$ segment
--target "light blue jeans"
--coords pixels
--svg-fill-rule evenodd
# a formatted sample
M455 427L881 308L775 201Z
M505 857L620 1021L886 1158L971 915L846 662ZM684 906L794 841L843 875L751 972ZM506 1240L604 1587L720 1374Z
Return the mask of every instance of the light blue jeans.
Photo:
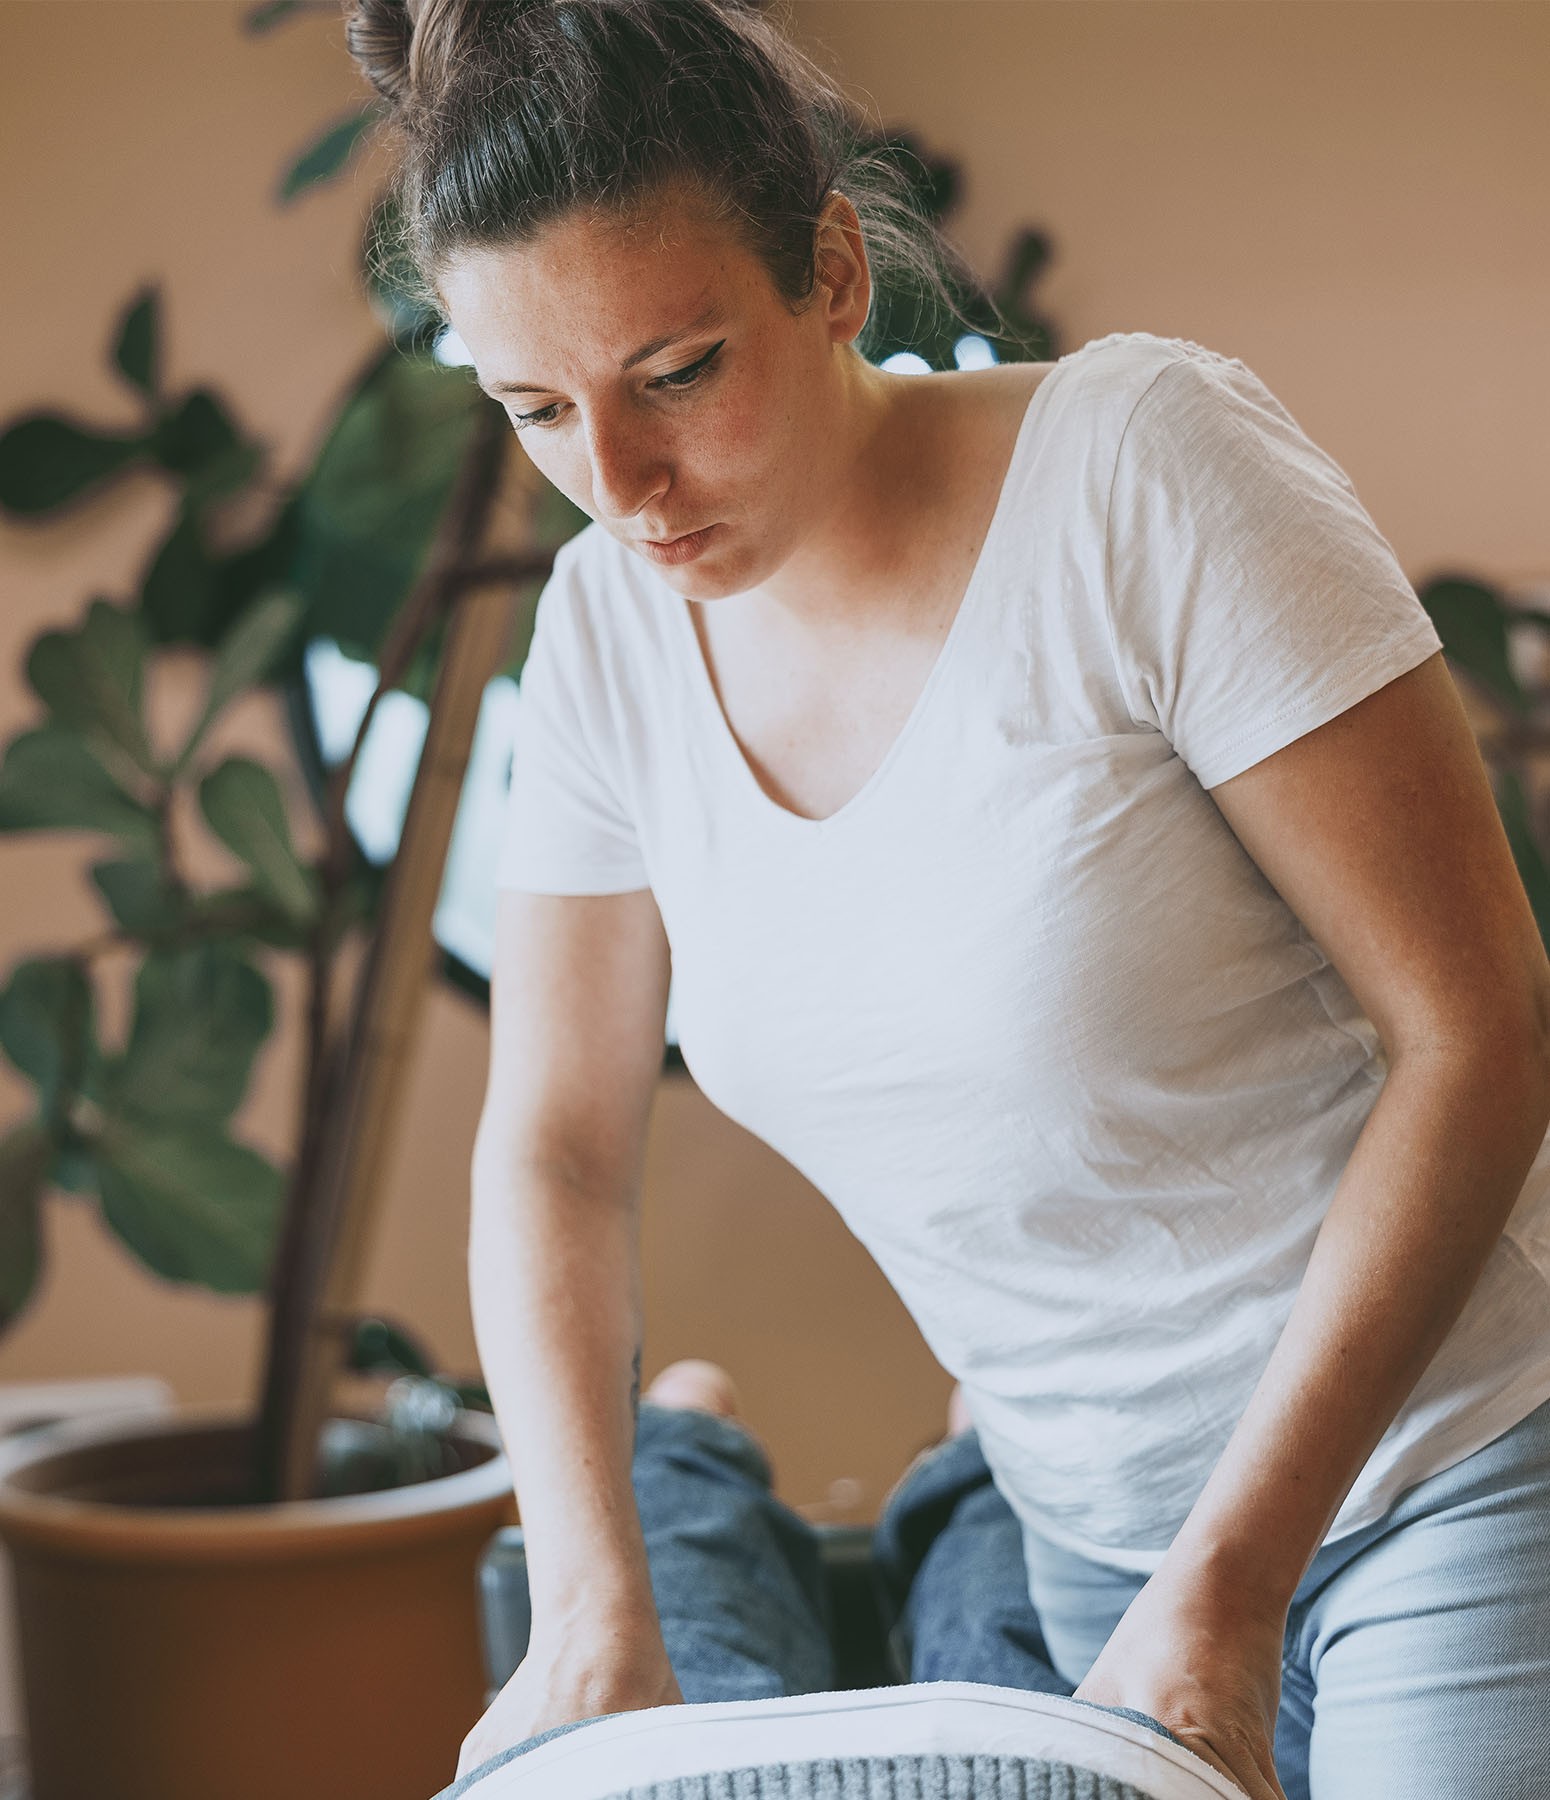
M1290 1800L1550 1800L1550 1406L1548 1401L1480 1451L1407 1491L1383 1519L1318 1551L1293 1599L1284 1648L1282 1695L1275 1746L1277 1772ZM1029 1589L1048 1656L1064 1681L1078 1685L1146 1577L1088 1561L1024 1532Z

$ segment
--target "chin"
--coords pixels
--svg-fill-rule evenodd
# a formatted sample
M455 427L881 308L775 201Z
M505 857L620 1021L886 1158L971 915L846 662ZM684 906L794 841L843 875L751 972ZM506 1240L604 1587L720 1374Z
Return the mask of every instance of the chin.
M637 550L631 550L666 585L683 598L693 601L712 601L744 593L766 577L775 565L765 566L769 559L752 558L728 546L719 551L710 550L692 562L678 566L660 565Z

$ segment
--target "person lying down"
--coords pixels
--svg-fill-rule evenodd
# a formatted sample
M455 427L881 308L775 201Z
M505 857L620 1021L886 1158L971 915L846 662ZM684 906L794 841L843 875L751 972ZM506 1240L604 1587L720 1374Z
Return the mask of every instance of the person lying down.
M465 1743L459 1778L433 1800L894 1800L1243 1800L1238 1786L1146 1715L1078 1700L1051 1663L1028 1595L1018 1522L996 1487L956 1393L945 1440L918 1455L888 1498L874 1535L875 1566L894 1621L889 1648L908 1682L838 1692L818 1538L810 1526L773 1496L769 1457L736 1412L735 1390L725 1372L706 1362L682 1362L663 1370L641 1404L633 1475L663 1634L684 1701L573 1722L486 1754L494 1709Z

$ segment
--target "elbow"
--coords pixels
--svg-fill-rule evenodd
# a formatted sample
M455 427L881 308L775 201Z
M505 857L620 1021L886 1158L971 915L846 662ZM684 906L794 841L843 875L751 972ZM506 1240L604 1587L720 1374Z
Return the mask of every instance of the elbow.
M1535 984L1528 996L1529 1003L1474 1011L1466 1018L1453 1017L1444 1024L1432 1019L1426 1028L1407 1033L1388 1053L1390 1069L1399 1063L1438 1066L1465 1073L1472 1083L1485 1084L1500 1103L1516 1097L1524 1111L1539 1116L1542 1128L1550 1123L1550 982Z

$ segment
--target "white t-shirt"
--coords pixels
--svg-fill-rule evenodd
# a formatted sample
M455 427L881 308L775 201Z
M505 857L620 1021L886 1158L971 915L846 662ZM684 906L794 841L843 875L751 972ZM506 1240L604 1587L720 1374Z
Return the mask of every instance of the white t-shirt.
M786 811L760 788L721 713L684 598L595 525L564 547L542 600L519 713L501 884L578 895L651 887L672 948L674 1016L687 1066L712 1102L782 1154L827 1196L894 1284L944 1367L962 1381L995 1479L1027 1526L1057 1544L1135 1571L1155 1568L1212 1470L1284 1327L1321 1221L1386 1072L1380 1041L1341 977L1241 846L1206 791L1327 721L1440 649L1434 626L1345 476L1244 365L1187 342L1136 333L1101 338L1062 358L1033 394L980 557L934 669L883 763L847 805L820 822ZM1464 1312L1357 1480L1328 1536L1340 1537L1379 1517L1404 1489L1482 1447L1550 1395L1550 1139Z

